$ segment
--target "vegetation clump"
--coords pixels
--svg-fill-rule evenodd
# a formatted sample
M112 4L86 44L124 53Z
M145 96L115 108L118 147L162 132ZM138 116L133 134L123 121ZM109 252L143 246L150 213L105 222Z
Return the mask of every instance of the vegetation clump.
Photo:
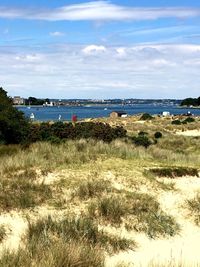
M146 134L139 134L139 135L132 138L133 142L136 146L142 146L146 148L148 148L152 143L151 141Z
M170 123L173 125L181 125L182 124L180 120L176 119L177 120L174 120Z
M200 193L197 193L195 197L192 199L187 200L186 203L188 208L191 212L191 216L195 217L194 218L195 223L198 225L200 225Z
M1 179L0 184L1 191L0 192L0 210L9 210L17 208L22 208L22 209L26 208L33 207L42 203L51 198L52 198L52 192L50 186L42 183L37 183L35 180L35 173L30 171L26 171L21 173L13 173L9 174Z
M0 225L0 244L6 236L6 230L4 225Z
M121 138L126 137L126 130L122 127L118 126L113 128L108 124L103 123L85 122L75 123L77 124L69 123L57 122L53 124L48 123L32 124L31 127L30 134L28 138L30 142L43 141L52 141L57 143L60 140L65 140L69 139L73 140L78 139L91 139L102 140L106 142L110 142L117 138Z
M100 196L102 193L111 191L111 186L110 182L102 179L96 180L93 179L93 180L84 181L79 185L75 191L74 190L73 196L77 196L81 199L87 199Z
M153 119L153 115L152 117L149 113L143 113L141 117L140 116L140 120L152 120Z
M29 223L28 231L26 237L27 241L25 249L20 248L16 253L4 252L2 257L0 260L0 265L7 267L15 266L20 267L36 266L43 267L72 267L76 266L85 267L104 267L104 249L111 253L127 249L135 246L135 243L132 241L111 236L98 229L98 227L90 218L78 218L70 217L60 220L56 220L49 216L45 219L41 219L35 223Z
M162 133L158 131L157 133L156 131L154 135L155 139L159 139L162 138Z
M95 203L94 202L90 204L89 209L88 207L89 215L92 217L99 216L111 222L111 223L120 224L122 220L122 218L126 213L126 205L124 200L123 199L116 196L107 196L100 199Z
M129 214L134 217L130 217L130 221L126 224L127 229L134 229L140 232L146 232L149 237L154 238L160 236L174 236L179 229L179 225L175 222L174 218L164 213L161 209L159 204L154 197L148 194L142 193L128 193L127 197L129 205Z
M111 223L117 225L121 225L122 221L126 222L126 226L127 230L133 229L139 232L145 232L149 237L154 238L160 236L172 236L176 234L179 229L179 227L175 221L174 218L164 213L161 209L159 204L153 196L147 194L132 192L133 193L127 192L124 197L110 196L97 201L96 203L92 202L88 208L90 217L98 217L102 218Z
M150 172L151 173L159 177L164 177L173 178L187 176L194 176L199 177L198 169L194 168L184 167L170 167L166 168L154 168L149 170Z

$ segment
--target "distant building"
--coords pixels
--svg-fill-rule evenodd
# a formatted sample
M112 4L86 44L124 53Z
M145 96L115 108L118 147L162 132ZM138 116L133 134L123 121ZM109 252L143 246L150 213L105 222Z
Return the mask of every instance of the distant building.
M50 103L46 102L42 105L46 107L50 107L54 106L54 102L52 100Z
M162 115L165 117L170 116L170 112L166 111L165 111L161 113L163 114Z
M113 118L124 117L124 118L128 116L126 112L122 111L114 111L110 113L110 117Z
M22 98L19 96L14 96L13 99L13 104L16 105L24 105L25 103L25 102L24 98Z

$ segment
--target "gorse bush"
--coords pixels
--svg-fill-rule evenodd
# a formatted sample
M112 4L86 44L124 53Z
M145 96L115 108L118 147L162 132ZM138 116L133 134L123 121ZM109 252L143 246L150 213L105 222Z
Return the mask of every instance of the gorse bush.
M41 141L46 141L59 142L59 140L73 139L86 139L90 138L100 140L102 140L106 142L110 142L115 139L118 138L126 137L126 130L122 127L117 127L113 128L108 124L103 123L83 122L78 123L74 124L70 123L56 122L57 123L49 124L51 123L32 124L30 129L30 133L28 138L30 142Z

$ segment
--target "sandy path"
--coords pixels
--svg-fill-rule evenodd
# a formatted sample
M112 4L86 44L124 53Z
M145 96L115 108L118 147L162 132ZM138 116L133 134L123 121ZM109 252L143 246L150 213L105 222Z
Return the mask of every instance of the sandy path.
M144 267L149 266L154 263L156 267L158 263L166 266L168 262L170 266L176 266L169 263L172 262L181 263L185 263L178 266L185 266L189 267L200 265L200 252L199 248L200 240L200 227L197 227L188 216L187 211L183 206L186 199L193 197L195 194L196 190L200 190L200 178L194 178L186 177L184 178L176 179L176 186L179 190L176 192L161 192L158 198L162 208L164 210L169 214L175 217L177 222L180 224L181 230L180 234L170 238L164 238L157 240L150 239L144 234L133 233L129 236L134 238L139 246L135 251L122 252L117 255L107 258L106 267L113 267L121 262L130 263L130 266L137 266Z

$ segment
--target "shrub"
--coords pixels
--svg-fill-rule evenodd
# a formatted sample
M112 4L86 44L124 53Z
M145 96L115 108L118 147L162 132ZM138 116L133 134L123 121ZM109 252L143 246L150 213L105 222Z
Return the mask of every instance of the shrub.
M191 117L186 118L183 122L184 123L190 123L195 122L195 119Z
M143 113L143 114L140 118L140 120L152 120L153 119L153 115L152 117L149 113Z
M177 119L178 120L174 120L170 123L173 125L181 125L181 121Z
M138 134L138 136L143 136L148 135L148 133L143 131L140 131Z
M133 139L133 143L137 146L145 146L143 147L148 148L152 143L146 135L141 135L131 138Z
M186 176L195 176L199 177L198 169L195 168L175 167L167 168L155 168L150 170L150 172L159 177L167 177L172 178Z
M154 137L157 139L162 138L162 133L160 132L155 132Z
M57 122L53 124L48 123L34 124L31 125L31 130L28 138L30 142L41 141L52 141L57 143L61 140L72 139L86 139L90 138L100 140L102 140L106 142L110 142L115 139L118 138L126 137L126 130L122 127L117 127L113 128L108 124L104 123L82 122L74 124L70 123Z

